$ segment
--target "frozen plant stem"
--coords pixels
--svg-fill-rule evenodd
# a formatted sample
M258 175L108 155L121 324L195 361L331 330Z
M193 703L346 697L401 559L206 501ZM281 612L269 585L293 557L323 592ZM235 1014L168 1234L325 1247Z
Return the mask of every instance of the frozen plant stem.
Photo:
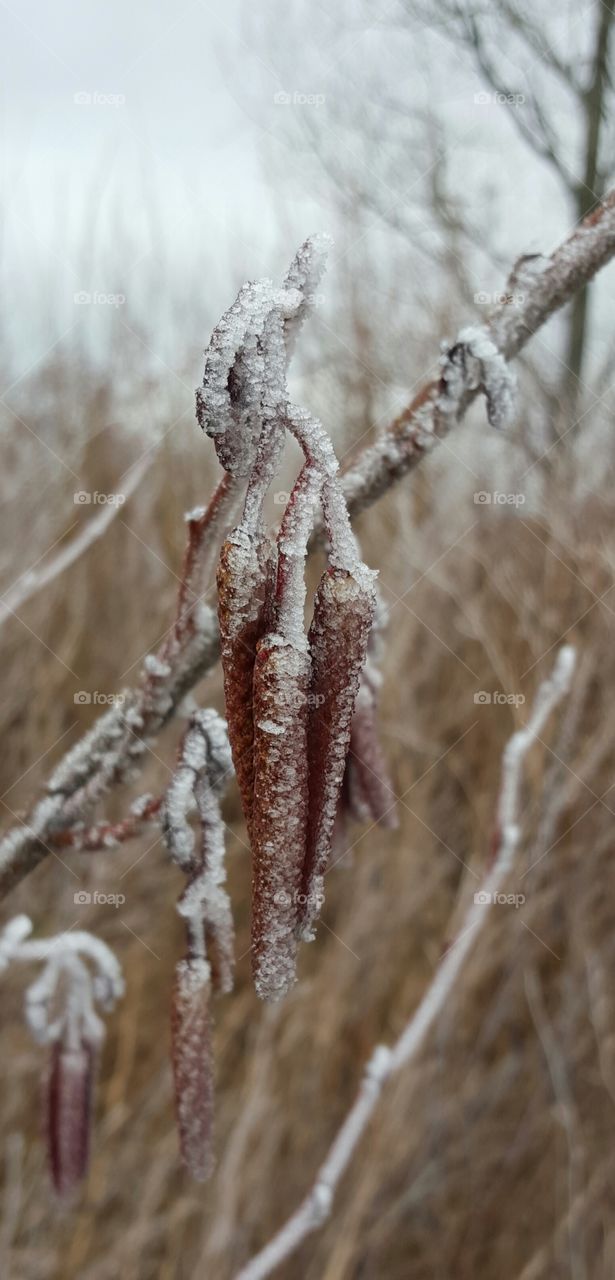
M194 713L180 746L176 770L163 802L160 818L168 853L189 879L179 900L178 911L186 922L187 954L176 966L171 1013L172 1051L176 1113L182 1159L196 1180L206 1180L214 1169L213 1140L214 1098L211 1014L212 995L232 990L234 961L232 916L229 898L225 888L224 825L220 810L220 796L233 770L225 722L212 709ZM190 820L192 812L197 813L199 837L198 844Z
M450 1000L466 961L490 916L484 904L500 891L512 867L520 836L518 817L523 762L531 746L537 741L550 714L569 690L575 663L575 650L565 645L558 654L551 677L539 687L527 725L511 737L503 755L500 793L497 808L497 829L500 834L494 860L461 925L457 939L446 953L418 1007L392 1048L377 1045L368 1063L358 1095L317 1174L312 1189L297 1210L265 1248L241 1269L235 1280L263 1280L296 1251L307 1236L319 1228L331 1214L336 1189L372 1116L386 1081L416 1056L433 1025Z

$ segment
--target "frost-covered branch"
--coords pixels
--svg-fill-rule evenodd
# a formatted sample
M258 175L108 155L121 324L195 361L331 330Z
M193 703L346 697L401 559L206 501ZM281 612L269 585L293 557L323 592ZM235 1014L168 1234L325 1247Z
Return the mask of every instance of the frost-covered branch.
M124 985L120 968L112 952L101 940L86 932L75 930L44 939L31 939L32 922L26 915L20 915L11 920L0 934L0 971L17 962L43 964L42 972L27 990L25 998L25 1014L30 1030L39 1043L51 1046L51 1059L46 1085L46 1113L48 1150L51 1173L56 1191L62 1195L70 1195L85 1175L88 1163L92 1090L98 1052L104 1036L104 1024L95 1011L96 1002L104 1010L110 1010L123 993Z
M461 925L457 938L445 955L431 983L403 1031L392 1047L377 1046L368 1062L357 1098L319 1169L312 1189L297 1210L267 1246L241 1269L235 1280L263 1280L296 1251L307 1236L319 1228L331 1214L335 1192L367 1127L387 1080L411 1061L422 1047L429 1032L451 998L466 961L489 917L485 906L501 889L512 867L520 836L519 820L520 790L523 763L529 749L537 741L550 714L569 690L575 663L575 652L569 645L559 651L552 675L540 686L527 725L511 737L503 755L500 794L497 809L497 828L499 836L494 860Z
M225 839L219 799L233 768L225 722L212 710L194 712L180 747L177 767L163 802L161 816L163 833L169 855L189 878L178 903L178 910L187 925L187 952L176 968L172 1008L173 1065L177 1122L183 1161L196 1179L205 1180L213 1170L213 1121L214 1099L210 1006L212 993L226 993L232 989L234 961L233 945L234 937L230 900L225 888ZM200 836L198 844L189 818L196 810Z
M615 256L615 191L610 191L592 214L585 218L551 255L516 264L510 277L518 296L517 305L497 304L484 326L486 335L506 362L510 362L549 318L591 280ZM423 385L407 408L379 434L374 443L361 451L342 476L342 485L352 514L372 504L396 482L414 468L431 448L444 439L461 418L478 391L469 384L457 391L454 413L442 412L442 397L447 395L447 378L440 377ZM448 350L454 353L464 331ZM445 353L443 373L447 372Z
M177 616L168 637L143 674L140 686L104 715L64 759L47 786L43 799L0 842L0 895L4 895L52 851L55 834L87 820L94 807L110 788L140 772L148 745L174 713L182 698L219 656L216 616L201 603L202 583L239 505L241 491L234 478L224 478L208 510L191 514L184 580ZM359 454L339 479L351 514L369 506L416 465L426 453L452 430L482 387L496 422L506 415L510 389L499 357L509 363L556 310L572 298L615 255L615 193L611 192L550 256L518 265L513 273L516 291L523 296L516 306L498 305L482 330L464 334L444 352L441 377L422 386L410 405ZM226 546L253 579L247 586L236 573L230 590L263 607L271 568L257 536L238 536L240 547ZM287 348L294 340L312 286L313 268L296 259L281 293L301 300L284 321ZM213 421L213 433L232 443L236 393L243 388L244 371L228 366L221 421L222 433ZM243 722L246 766L236 765L248 827L251 789L250 726ZM245 642L248 652L262 623L248 610L231 638L238 654ZM276 433L263 460L265 489L275 461ZM478 343L492 343L500 356L480 356ZM260 490L254 492L257 527ZM247 606L238 604L233 615L237 619ZM228 356L226 346L219 355L223 365ZM227 696L229 724L233 717ZM201 412L209 413L206 397ZM249 356L258 362L257 348Z
M156 821L162 802L162 797L153 797L147 794L137 798L131 805L129 812L125 818L115 821L104 820L91 825L79 824L54 834L54 848L71 848L79 852L95 852L114 849L120 845L142 834L145 829Z

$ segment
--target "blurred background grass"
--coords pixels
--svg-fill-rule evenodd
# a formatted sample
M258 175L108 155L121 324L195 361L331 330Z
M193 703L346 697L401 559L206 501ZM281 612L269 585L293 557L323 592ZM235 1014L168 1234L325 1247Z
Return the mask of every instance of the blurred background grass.
M127 996L110 1020L100 1071L92 1169L82 1196L69 1211L56 1205L49 1191L38 1104L43 1056L22 1027L25 973L4 974L0 1043L3 1147L0 1270L19 1280L80 1280L227 1277L272 1234L301 1198L352 1100L370 1049L400 1032L449 944L487 861L502 750L564 638L578 646L578 671L571 700L529 759L524 796L522 857L510 891L525 896L522 907L494 907L456 995L418 1060L387 1091L341 1189L334 1217L279 1274L308 1280L609 1278L615 1273L612 1152L615 1121L613 787L614 581L611 268L594 288L581 369L569 365L570 314L557 318L532 344L521 366L518 422L504 440L487 428L479 404L456 435L358 523L365 559L378 570L389 614L381 723L400 823L396 833L354 828L347 857L327 875L327 900L316 943L302 951L298 986L279 1009L258 1004L249 977L249 854L236 791L225 799L230 884L237 929L237 987L216 1012L217 1172L207 1187L192 1185L178 1164L170 1082L168 1012L173 967L183 944L174 904L181 883L154 830L122 850L51 858L3 904L3 920L24 909L42 932L89 927L116 950L126 974ZM228 202L239 210L227 230L198 236L199 201L181 230L159 190L137 189L138 231L131 231L130 201L103 214L96 188L75 236L66 238L78 273L60 286L49 239L31 279L3 242L7 280L23 279L23 293L4 293L0 594L71 541L100 507L73 501L76 492L117 494L135 462L149 452L153 465L103 535L56 580L0 621L3 682L0 799L6 826L22 813L55 762L93 720L98 706L74 700L80 691L105 697L137 680L142 662L170 626L180 570L184 512L208 498L218 467L193 418L193 394L210 328L246 276L280 274L302 236L317 224L338 234L332 265L294 371L294 396L324 418L343 462L400 408L437 360L440 340L477 318L520 252L548 250L576 217L567 196L503 116L474 112L475 71L460 71L457 42L451 84L436 15L424 28L381 23L375 35L348 14L310 16L296 3L254 32L238 10L226 75L258 134L270 198L262 228L230 163ZM139 785L109 799L108 816L122 817L133 794L164 788L181 728L176 721L154 746ZM535 63L524 81L575 126L559 136L565 164L580 165L584 141L547 78L550 67ZM578 73L588 65L593 27L574 28L575 14L547 7L543 34L554 50L583 41ZM272 109L273 90L325 92L320 114ZM257 68L241 78L246 38L278 68L262 92ZM187 48L163 47L164 83L180 84ZM74 288L123 295L119 306L73 303ZM196 690L199 703L223 708L219 672ZM122 906L74 904L83 889L126 896ZM128 287L127 264L140 243L149 249L135 289ZM316 50L325 33L339 57L327 80ZM439 163L434 181L417 182L426 162L413 134ZM404 38L417 76L395 79ZM468 149L460 150L450 119L464 114ZM439 55L421 62L422 39L435 40ZM287 490L297 461L291 454L278 486ZM471 182L460 181L459 164L474 156ZM480 690L511 699L476 703ZM20 218L19 189L8 189Z

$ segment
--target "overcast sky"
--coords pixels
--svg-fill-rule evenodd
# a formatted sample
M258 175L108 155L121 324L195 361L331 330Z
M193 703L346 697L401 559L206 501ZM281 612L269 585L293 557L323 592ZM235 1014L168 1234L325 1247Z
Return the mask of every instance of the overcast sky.
M373 84L374 68L384 67L382 94L401 89L426 101L436 88L439 112L460 139L452 154L452 177L464 195L475 186L477 203L493 179L493 213L509 231L514 253L548 248L569 226L568 212L550 174L528 162L504 110L474 101L481 84L463 69L460 58L437 37L425 54L390 24L395 4L371 5L372 24L351 23L339 33L330 10L313 7L308 27L279 33L266 25L275 0L250 8L250 27L243 21L241 0L194 0L190 3L96 0L0 0L2 79L2 254L5 312L26 355L63 332L71 320L74 295L82 291L130 295L151 306L152 290L197 288L208 295L213 314L228 302L241 277L271 274L284 264L298 239L315 229L332 230L333 208L315 198L309 164L274 142L285 135L285 112L315 110L342 163L355 143L338 126L342 93L361 127L362 77ZM575 39L583 40L582 6L577 6Z

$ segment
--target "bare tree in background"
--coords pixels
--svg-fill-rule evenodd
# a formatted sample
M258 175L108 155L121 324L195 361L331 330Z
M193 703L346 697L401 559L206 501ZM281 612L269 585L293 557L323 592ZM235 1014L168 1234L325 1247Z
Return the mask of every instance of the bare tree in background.
M583 22L591 32L588 55L577 60L560 55L550 37L546 16L540 8L505 0L483 7L444 0L440 7L446 18L442 28L458 47L465 46L482 76L505 107L525 143L557 175L576 221L581 221L602 198L607 188L613 131L610 118L613 104L613 56L611 40L614 12L611 0L598 0L583 12ZM570 165L548 105L549 98L538 75L526 75L521 69L515 74L504 69L502 51L509 53L511 42L519 42L533 59L532 68L543 67L563 85L571 120L579 129L578 160ZM588 294L584 288L575 296L570 309L566 358L566 390L575 405L583 369L588 323ZM408 10L417 12L422 7L408 0Z
M597 0L579 12L568 5L531 6L523 0L496 0L493 4L467 3L462 0L403 0L375 18L344 7L308 22L300 1L282 13L274 3L272 28L267 30L268 67L278 74L283 88L322 90L322 110L298 109L277 117L274 126L315 159L327 192L339 206L342 226L357 225L357 241L366 277L371 274L371 236L377 236L378 271L384 288L382 233L389 238L397 272L404 242L409 252L402 290L445 311L453 295L466 307L480 297L482 281L509 258L509 248L502 255L502 229L489 190L501 197L496 165L490 165L483 182L484 199L479 199L477 184L458 172L461 140L442 89L445 65L450 65L467 97L462 115L472 119L473 103L489 105L509 118L522 148L506 150L508 175L519 167L554 176L563 196L571 226L584 218L602 199L609 183L613 135L613 4ZM560 367L549 390L543 384L539 392L551 421L563 409L567 420L576 416L585 373L589 317L587 292L583 291L570 303ZM369 363L388 381L392 354L381 363L378 350L378 318L373 320ZM365 350L364 333L352 332L352 348ZM281 39L300 29L309 36L300 42ZM440 279L447 279L447 298L437 297ZM368 314L373 314L374 291L370 290Z

